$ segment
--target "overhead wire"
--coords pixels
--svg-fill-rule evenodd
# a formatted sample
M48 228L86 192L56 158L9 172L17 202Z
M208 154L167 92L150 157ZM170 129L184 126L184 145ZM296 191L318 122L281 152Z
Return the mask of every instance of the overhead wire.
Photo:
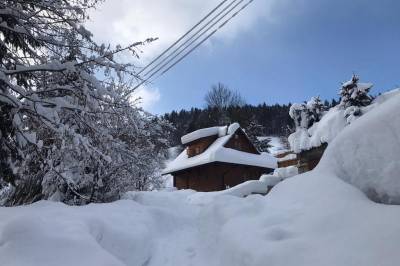
M226 20L204 38L197 44L193 47L181 57L166 69L159 75L154 79L151 81L153 81L163 75L173 67L180 62L197 48L212 36L219 30L222 28L231 20L236 16L250 4L255 0L249 0L248 2L232 15L231 16L231 17Z
M208 26L212 23L219 17L238 0L234 0L226 6L217 14L197 31L185 41L176 48L169 54L159 62L153 67L145 73L144 72L143 77L147 76L150 73L155 69L166 61L184 46L194 38L200 33L200 36L204 35L210 28ZM235 7L230 10L231 11L239 5L244 0L240 0L240 1ZM203 31L207 26L208 27L205 32ZM215 23L210 27L214 26L217 23ZM229 11L225 14L226 16L229 12ZM216 22L218 23L221 19L220 20Z
M241 7L228 18L224 21L204 38L198 43L183 55L174 62L173 61L186 50L217 24L224 18L226 17L240 5L244 0L240 0L238 3L231 8L216 21L208 27L207 26L210 22L202 26L202 28L189 38L190 43L184 47L184 49L180 51L171 58L165 63L161 66L156 69L154 68L162 64L159 63L149 71L145 72L147 76L150 72L151 75L144 79L131 90L128 94L132 92L142 85L151 81L152 82L163 75L180 62L190 54L197 48L221 29L227 24L242 11L250 5L254 0L250 0ZM159 59L164 55L170 50L199 25L207 18L214 12L211 12L200 22L194 27L190 30L183 36L160 55L148 65L145 67L148 68L152 64ZM173 54L189 42L187 40L177 48L168 57ZM224 1L216 8L212 10L215 12L226 1ZM219 13L216 17L220 16L227 8L225 7L223 11ZM159 71L163 71L159 75L152 79ZM193 37L197 35L201 31L200 35L199 35L192 41ZM234 0L228 7L232 5L236 0ZM205 31L202 31L204 29L206 26L207 28ZM163 69L167 66L168 66L164 71ZM143 68L141 72L145 71ZM162 62L165 62L165 58ZM156 70L151 73L154 69ZM214 17L212 21L216 18ZM169 65L172 61L173 63Z
M184 34L176 41L172 44L158 56L142 69L138 72L138 76L139 75L155 62L159 59L171 49L188 35L196 28L201 24L209 17L215 12L224 4L229 0L224 0L221 2L212 10L196 24Z

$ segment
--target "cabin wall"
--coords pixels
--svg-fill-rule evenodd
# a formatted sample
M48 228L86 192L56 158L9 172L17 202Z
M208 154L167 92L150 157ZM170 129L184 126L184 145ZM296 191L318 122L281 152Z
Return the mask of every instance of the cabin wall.
M258 180L262 174L272 172L272 169L249 166L237 165L231 164L215 163L194 168L178 173L174 174L174 184L177 189L193 189L197 191L218 191L226 189L226 188L235 186L248 180Z
M245 134L242 130L237 130L236 132L225 145L225 147L235 149L241 151L250 153L255 154L259 154L259 153L256 149L251 143L248 139Z

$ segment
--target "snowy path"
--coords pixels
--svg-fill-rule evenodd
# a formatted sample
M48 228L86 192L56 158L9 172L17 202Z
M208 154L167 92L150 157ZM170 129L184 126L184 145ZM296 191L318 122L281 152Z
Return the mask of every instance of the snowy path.
M299 265L396 266L400 258L397 245L400 238L400 207L379 205L370 201L359 191L335 177L322 176L316 173L292 178L280 184L266 197L258 195L241 198L226 195L210 198L206 195L189 192L138 193L130 199L108 204L97 204L81 207L68 207L58 203L40 202L27 207L11 208L0 208L0 249L1 265L10 266L46 265L73 266L103 265L108 266L157 266L166 265L221 266L269 265L284 266Z
M147 266L156 265L218 265L213 261L215 249L216 228L213 228L213 222L208 215L204 212L200 206L183 204L184 198L180 198L183 202L179 202L173 199L167 193L165 197L159 195L143 193L138 193L136 200L142 204L158 208L168 207L168 217L163 217L162 222L164 229L162 234L156 240L154 244L153 254L146 263Z

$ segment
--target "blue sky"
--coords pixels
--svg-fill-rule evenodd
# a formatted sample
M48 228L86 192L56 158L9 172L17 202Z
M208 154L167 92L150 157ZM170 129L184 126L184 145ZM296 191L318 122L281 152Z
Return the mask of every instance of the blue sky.
M251 9L245 10L235 22L227 26L226 32L217 35L149 87L150 92L149 97L155 99L145 108L154 113L162 113L178 109L204 106L204 96L213 83L221 82L238 91L252 104L265 102L269 104L295 102L302 101L316 95L329 99L336 97L341 82L349 79L353 72L361 76L361 81L374 83L373 94L400 86L400 1L381 0L377 1L338 1L318 0L272 1L266 9L265 4L266 0L255 0ZM228 33L241 24L247 24L233 34ZM185 20L182 30L194 22ZM194 21L199 20L203 14L194 15ZM264 7L267 14L260 14ZM164 46L155 42L152 46ZM168 23L165 21L161 18L159 23Z

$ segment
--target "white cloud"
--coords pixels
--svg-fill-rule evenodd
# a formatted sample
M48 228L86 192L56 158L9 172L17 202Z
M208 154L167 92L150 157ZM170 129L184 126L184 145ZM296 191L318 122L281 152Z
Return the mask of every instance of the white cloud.
M98 10L92 12L91 19L87 26L93 32L96 39L102 42L115 44L117 43L126 44L145 39L149 37L158 37L159 40L143 48L142 59L146 61L155 56L171 44L215 7L222 0L134 0L106 0L105 3L99 6ZM225 40L231 40L235 38L243 31L251 30L257 21L262 18L271 18L271 7L275 1L255 0L250 6L235 18L219 32L214 37Z
M125 45L131 43L144 40L150 37L158 37L158 40L142 48L143 52L139 61L141 65L144 65L164 50L201 19L211 10L219 4L222 0L106 0L103 4L99 5L97 10L93 10L90 15L90 20L87 24L88 29L92 31L96 40L100 42ZM255 0L251 5L237 16L212 38L229 42L239 37L242 32L252 30L260 19L272 20L271 11L271 6L280 0ZM140 98L140 106L147 110L151 110L161 97L159 89L146 86L147 87L140 87L134 94L132 98ZM213 53L213 41L209 40L202 45L207 48L207 53ZM121 55L122 60L128 59ZM249 0L244 0L242 4L246 3Z
M151 110L154 106L154 105L158 103L161 97L161 95L158 88L153 88L146 86L140 86L132 95L132 100L138 103L139 106L148 111L152 111Z

